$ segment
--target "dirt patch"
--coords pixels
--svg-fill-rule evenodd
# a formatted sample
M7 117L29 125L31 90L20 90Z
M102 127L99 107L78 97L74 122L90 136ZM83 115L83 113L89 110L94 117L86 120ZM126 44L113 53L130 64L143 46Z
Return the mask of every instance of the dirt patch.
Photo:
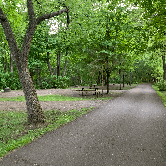
M100 105L105 103L109 101L107 100L84 100L80 101L42 101L40 102L43 110L54 110L65 111L69 110L74 109L80 110L82 108L95 107L99 107ZM78 91L75 90L77 89L46 89L42 90L36 90L38 95L43 95L41 96L48 95L54 95L54 94L70 96L75 97L82 97L80 98L93 97L94 99L94 92L87 92L86 96L82 96L82 92ZM0 102L0 110L21 111L26 111L26 103L24 102L6 101L4 102ZM23 91L10 91L12 92L8 92L4 93L0 92L0 97L3 98L13 97L24 96ZM106 94L106 90L104 88L103 92L103 96L106 97L110 96L111 97L115 97L124 92L126 90L110 90L110 94ZM99 91L102 95L102 90L100 90ZM81 88L83 87L78 87Z

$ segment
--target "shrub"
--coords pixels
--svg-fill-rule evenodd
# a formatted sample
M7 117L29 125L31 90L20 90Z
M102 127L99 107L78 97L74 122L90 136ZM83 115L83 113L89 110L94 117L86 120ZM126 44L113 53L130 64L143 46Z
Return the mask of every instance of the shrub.
M56 75L52 75L50 76L49 76L41 78L41 82L40 83L38 79L35 83L34 81L35 85L35 88L40 89L44 89L59 88L64 89L68 87L69 85L70 87L71 82L69 77L67 77L63 76L65 77L59 76L58 79Z
M166 80L162 79L156 84L159 89L159 91L166 91Z
M55 88L60 88L64 89L68 87L70 83L70 79L69 78L64 76L65 77L59 76L55 81L55 85L54 83Z
M6 86L6 80L4 76L4 73L0 73L0 89L4 89Z
M19 79L18 73L16 72L10 73L12 72L8 72L4 73L1 73L0 76L0 88L5 89L3 88L10 87L10 89L14 90L19 89L23 88L22 87Z

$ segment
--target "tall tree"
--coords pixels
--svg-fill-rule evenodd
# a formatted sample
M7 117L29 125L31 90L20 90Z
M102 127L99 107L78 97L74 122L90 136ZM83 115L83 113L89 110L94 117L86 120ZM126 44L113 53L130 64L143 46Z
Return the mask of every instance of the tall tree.
M147 22L147 26L149 27L149 30L151 34L151 37L154 43L155 50L160 49L160 53L162 53L160 56L162 55L163 63L163 78L166 79L165 73L166 73L165 61L166 43L166 10L165 5L166 7L166 1L164 0L146 0L142 1L140 0L136 0L137 4L138 2L138 7L140 7L144 9L143 17L146 18Z
M57 79L60 75L60 62L61 56L61 52L60 52L58 53L57 54Z
M13 56L18 72L20 80L22 86L26 101L28 117L28 122L34 124L40 123L44 123L45 121L45 117L38 99L36 91L33 84L32 79L29 72L28 65L28 60L31 43L33 36L38 24L39 24L46 19L48 19L52 17L57 16L63 13L64 12L69 12L68 8L65 8L53 13L45 14L36 18L33 4L32 0L27 0L27 4L29 20L28 27L22 43L22 47L23 48L19 49L18 44L15 37L8 19L3 11L1 7L0 8L0 22L2 26L7 40L10 48L10 51Z

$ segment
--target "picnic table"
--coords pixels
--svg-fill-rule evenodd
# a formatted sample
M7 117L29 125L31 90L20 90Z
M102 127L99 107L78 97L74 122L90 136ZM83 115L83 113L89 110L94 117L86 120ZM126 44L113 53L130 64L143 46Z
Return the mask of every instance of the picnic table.
M97 92L99 88L97 87L95 87L97 85L96 83L94 87L94 88L90 87L89 89L81 88L83 89L78 89L75 91L81 91L82 93L82 97L85 91L86 95L88 91L91 92L89 91L94 91L95 92L94 95L97 95L97 98L100 92L99 93Z

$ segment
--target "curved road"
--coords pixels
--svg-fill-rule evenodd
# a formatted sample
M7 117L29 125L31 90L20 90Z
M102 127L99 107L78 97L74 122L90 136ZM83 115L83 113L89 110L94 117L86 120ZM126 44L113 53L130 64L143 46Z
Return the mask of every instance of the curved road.
M3 158L0 162L0 166L76 166L153 166L166 166L166 110L164 106L154 90L153 89L150 84L142 84L137 87L128 91L119 97L116 98L103 105L99 108L80 118L56 130L46 134L41 138L24 147L17 150Z

